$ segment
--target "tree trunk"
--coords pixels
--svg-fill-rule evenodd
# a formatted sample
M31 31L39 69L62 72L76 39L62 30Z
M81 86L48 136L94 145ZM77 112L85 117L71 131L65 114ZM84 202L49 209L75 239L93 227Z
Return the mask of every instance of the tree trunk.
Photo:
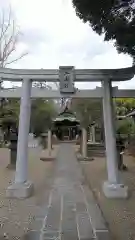
M11 150L10 161L10 165L12 165L16 166L16 160L17 154L17 150Z
M4 139L2 128L0 126L0 143L3 143Z

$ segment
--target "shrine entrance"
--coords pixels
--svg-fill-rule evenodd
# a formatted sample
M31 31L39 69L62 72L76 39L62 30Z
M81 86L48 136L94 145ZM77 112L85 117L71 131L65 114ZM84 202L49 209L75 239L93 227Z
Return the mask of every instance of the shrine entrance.
M0 68L0 77L1 81L12 81L22 82L22 87L20 88L7 90L2 88L0 91L0 98L21 98L19 124L16 167L15 181L9 186L6 193L8 197L24 198L30 196L34 185L28 180L28 139L30 123L31 103L31 98L44 98L48 99L53 98L53 99L64 98L100 98L103 103L103 113L104 121L105 139L107 171L107 181L104 182L103 187L103 191L106 197L113 198L126 198L128 195L128 187L123 184L120 178L118 170L118 164L116 143L115 118L113 107L113 97L135 97L135 90L131 89L130 90L120 89L117 87L112 87L112 82L126 81L132 79L135 74L135 66L121 69L76 69L73 67L67 66L69 67L60 67L59 69L47 70L14 69ZM46 89L32 88L32 81L60 82L60 90L50 90ZM78 90L74 85L75 82L101 82L101 86L94 89ZM51 150L51 132L49 129L48 134L48 142ZM86 139L86 133L85 129L82 129L83 140Z
M53 124L53 131L59 140L63 141L66 140L75 140L76 137L79 133L80 129L80 121L78 120L77 119L74 113L69 110L67 106L66 106L63 112L60 113L56 119L54 119Z

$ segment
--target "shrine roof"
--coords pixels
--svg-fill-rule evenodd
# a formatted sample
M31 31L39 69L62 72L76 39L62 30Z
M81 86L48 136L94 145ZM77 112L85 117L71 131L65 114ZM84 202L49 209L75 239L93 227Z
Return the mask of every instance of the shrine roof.
M70 110L69 110L67 106L66 106L64 110L65 111L63 111L57 115L59 116L55 118L57 119L54 119L55 122L60 121L69 120L67 121L78 122L79 123L80 122L76 117L75 113L74 113Z

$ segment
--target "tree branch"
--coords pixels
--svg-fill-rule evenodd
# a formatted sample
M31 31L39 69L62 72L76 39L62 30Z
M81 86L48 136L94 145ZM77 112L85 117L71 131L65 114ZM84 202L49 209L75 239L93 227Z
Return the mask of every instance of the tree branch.
M25 56L29 54L28 53L29 52L24 53L19 57L15 59L5 63L5 67L6 66L17 61L21 59Z
M21 33L19 30L20 29L17 29L15 21L12 17L11 7L8 14L8 19L6 19L5 14L5 12L3 12L2 17L0 28L0 67L5 67L10 64L16 62L21 59L29 53L27 52L25 52L20 55L21 56L14 58L16 59L10 60L8 60L12 58L12 53L16 51L16 47L19 40L19 37Z

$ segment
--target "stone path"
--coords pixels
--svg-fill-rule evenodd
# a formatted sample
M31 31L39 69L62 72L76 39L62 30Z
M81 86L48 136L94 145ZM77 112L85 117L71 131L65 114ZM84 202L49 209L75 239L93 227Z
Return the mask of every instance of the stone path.
M83 176L81 170L80 166L76 159L74 147L69 143L64 143L60 145L60 146L55 164L55 169L53 179L53 183L50 190L49 198L48 203L46 202L42 209L42 217L44 213L44 215L42 227L40 231L39 238L35 237L35 239L45 240L57 239L58 240L79 240L102 239L106 240L110 239L109 237L109 233L99 208L98 207L92 194L86 184ZM31 234L31 239L34 239L34 238Z

